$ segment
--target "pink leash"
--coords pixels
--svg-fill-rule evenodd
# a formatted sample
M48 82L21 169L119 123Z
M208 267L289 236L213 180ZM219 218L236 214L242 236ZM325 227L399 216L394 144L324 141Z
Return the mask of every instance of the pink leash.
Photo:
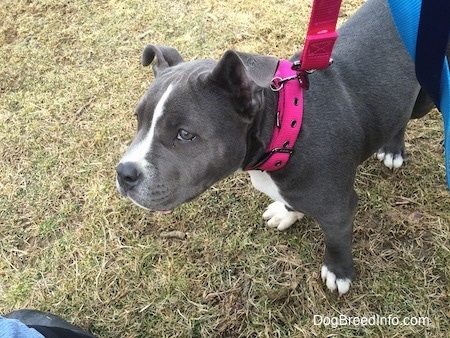
M330 57L336 40L338 35L336 31L336 26L340 10L341 0L314 0L311 15L304 47L300 61L300 70L309 71L327 68L330 64Z

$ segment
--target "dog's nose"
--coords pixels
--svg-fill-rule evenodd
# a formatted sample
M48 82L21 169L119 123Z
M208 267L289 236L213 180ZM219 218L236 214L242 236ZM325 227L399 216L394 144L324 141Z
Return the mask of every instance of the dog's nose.
M118 181L120 185L124 190L128 191L139 183L141 177L141 173L134 163L130 162L123 163L119 163L116 169Z

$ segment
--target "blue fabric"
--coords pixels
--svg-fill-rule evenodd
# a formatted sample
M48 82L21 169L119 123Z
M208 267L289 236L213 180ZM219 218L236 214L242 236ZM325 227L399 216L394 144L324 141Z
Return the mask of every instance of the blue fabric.
M444 126L444 132L445 154L447 181L448 187L450 190L450 73L449 69L448 64L443 69L441 81L441 104L440 108L443 116Z
M409 0L405 1L393 0L388 0L388 2L395 24L405 46L412 59L415 60L416 54L416 46L421 8L421 0Z
M422 0L388 0L389 7L398 31L410 55L415 62L416 59L416 50L422 4ZM444 136L445 158L447 181L448 187L450 191L450 73L448 64L444 52L442 55L442 68L440 80L440 91L439 95L430 95L431 98L440 101L435 103L442 113L444 126ZM448 26L450 13L444 10L441 14L444 18L440 17L436 22L439 23L439 20L444 20L441 24ZM421 84L427 92L431 92L433 88L427 87L422 78ZM449 0L436 0L445 2ZM424 13L429 15L429 10ZM435 0L423 0L426 1L437 1ZM433 36L428 38L432 40Z
M15 319L4 318L0 316L0 338L44 338L44 336L34 329L30 328L21 322Z
M424 0L422 3L418 33L416 47L415 68L418 81L427 92L439 109L441 102L441 80L446 71L443 68L443 61L447 64L445 57L447 46L449 40L450 24L450 1L434 0Z

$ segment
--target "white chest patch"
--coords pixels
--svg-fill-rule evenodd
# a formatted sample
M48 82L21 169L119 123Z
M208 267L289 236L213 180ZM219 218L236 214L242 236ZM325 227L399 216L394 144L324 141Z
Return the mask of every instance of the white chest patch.
M290 207L290 206L284 199L279 192L279 190L275 183L267 172L256 170L250 170L248 172L251 178L251 182L256 189L265 194L271 198L275 201L280 202Z

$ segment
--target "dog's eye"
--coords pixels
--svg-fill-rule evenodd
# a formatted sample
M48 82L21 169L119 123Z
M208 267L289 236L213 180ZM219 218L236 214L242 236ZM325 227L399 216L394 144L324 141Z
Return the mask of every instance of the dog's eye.
M195 139L197 137L194 134L187 131L183 129L181 129L178 131L177 138L178 140L187 141L191 141Z

